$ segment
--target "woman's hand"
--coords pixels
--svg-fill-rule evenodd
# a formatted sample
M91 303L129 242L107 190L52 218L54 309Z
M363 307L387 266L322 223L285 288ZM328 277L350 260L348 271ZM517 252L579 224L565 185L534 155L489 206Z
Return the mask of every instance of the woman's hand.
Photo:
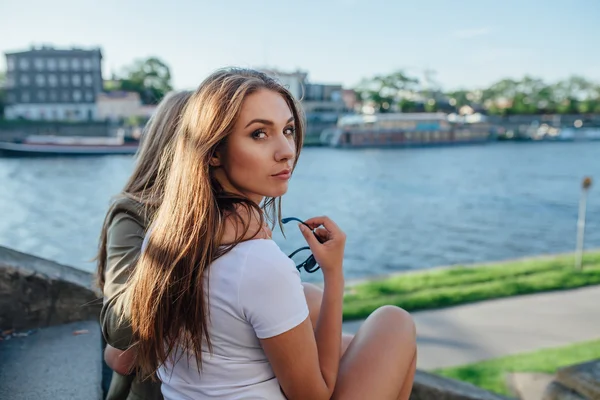
M309 219L304 222L313 230L312 231L302 224L298 225L315 258L325 274L334 272L338 273L342 273L346 235L330 218L323 216Z

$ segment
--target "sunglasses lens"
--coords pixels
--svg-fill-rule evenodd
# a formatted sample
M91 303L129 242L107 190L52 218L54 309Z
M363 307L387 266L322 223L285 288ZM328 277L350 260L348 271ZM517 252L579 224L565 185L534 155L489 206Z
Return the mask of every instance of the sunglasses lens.
M310 273L317 271L319 268L315 259L314 256L311 255L306 261L305 268L306 271Z
M296 252L294 253L296 254L292 254L290 258L291 258L296 266L302 267L305 263L305 262L310 255L310 251L308 250L300 250Z

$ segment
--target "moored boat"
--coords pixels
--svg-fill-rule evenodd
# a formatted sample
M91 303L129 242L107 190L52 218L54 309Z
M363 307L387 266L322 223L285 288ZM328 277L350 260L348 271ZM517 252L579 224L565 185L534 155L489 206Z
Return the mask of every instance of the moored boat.
M410 147L488 142L491 136L491 126L482 119L470 118L472 119L451 117L443 113L391 113L387 114L359 115L341 117L336 128L324 131L321 138L324 144L336 147Z
M133 154L136 152L139 144L138 140L120 137L84 137L62 136L49 136L38 135L27 137L21 140L8 141L0 142L0 154L10 156L37 156L94 155Z

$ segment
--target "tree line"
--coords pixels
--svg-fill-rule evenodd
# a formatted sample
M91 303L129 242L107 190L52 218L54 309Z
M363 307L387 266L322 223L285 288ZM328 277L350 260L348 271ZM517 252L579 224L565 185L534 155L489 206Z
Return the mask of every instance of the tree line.
M415 77L401 70L387 75L377 75L363 80L355 89L360 101L364 104L372 107L374 112L427 112L444 111L448 112L473 111L481 111L496 115L566 114L579 114L600 113L600 84L581 76L574 75L558 82L548 83L541 79L527 75L520 79L503 79L484 89L464 89L445 92L434 79L432 71L426 71L423 78Z

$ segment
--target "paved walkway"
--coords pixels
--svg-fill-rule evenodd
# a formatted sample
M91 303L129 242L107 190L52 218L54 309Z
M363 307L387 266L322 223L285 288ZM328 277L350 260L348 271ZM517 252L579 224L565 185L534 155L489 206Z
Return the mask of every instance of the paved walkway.
M44 399L78 400L100 400L102 396L101 386L102 372L102 360L101 333L98 321L84 321L41 329L27 337L19 337L0 342L0 399L23 400ZM75 336L72 332L86 329L88 333Z
M600 286L558 292L553 292L495 300L431 311L415 312L413 316L417 325L418 341L418 368L427 370L442 367L455 366L492 358L536 350L540 348L562 346L577 342L600 338ZM344 322L344 332L353 333L357 331L362 321Z

